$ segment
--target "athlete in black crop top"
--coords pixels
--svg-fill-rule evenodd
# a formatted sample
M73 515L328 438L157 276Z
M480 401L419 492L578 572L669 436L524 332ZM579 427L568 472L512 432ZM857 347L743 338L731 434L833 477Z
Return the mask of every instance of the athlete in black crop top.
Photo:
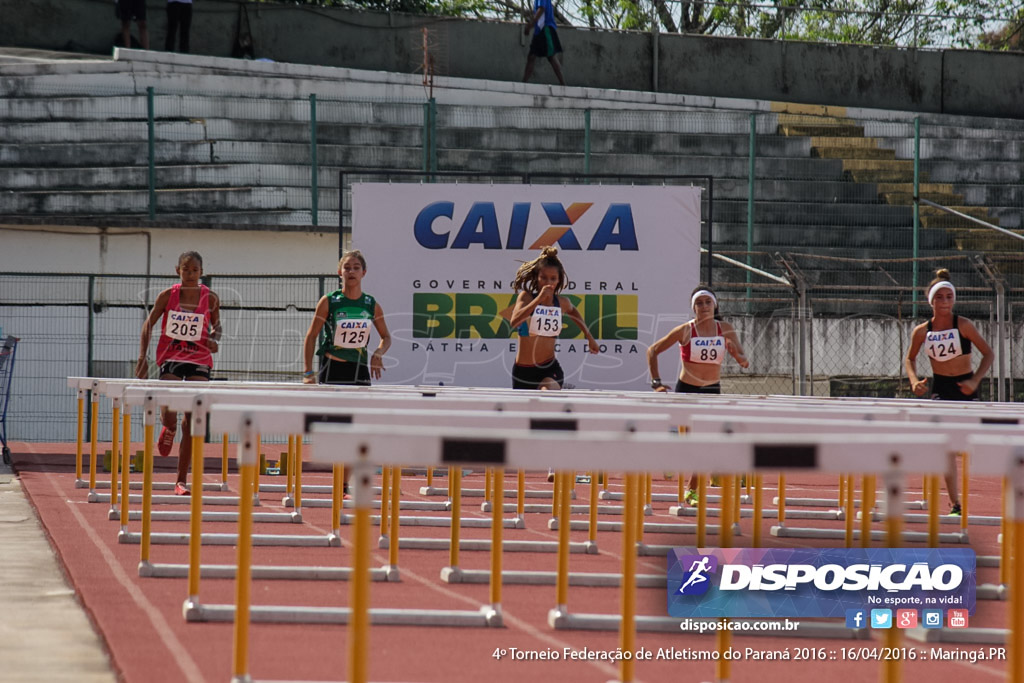
M948 277L948 271L940 270L926 291L927 299L933 310L933 315L927 322L915 326L904 362L904 366L913 391L917 397L930 394L932 398L942 400L977 400L977 390L981 379L991 367L994 355L990 347L970 320L953 314L956 292ZM951 514L960 514L960 505L956 483L956 464L953 460L951 469L946 475L947 488L952 505ZM922 348L926 350L933 374L930 393L927 380L919 377L916 371L917 358ZM974 345L982 353L982 360L977 369L972 371L971 351Z

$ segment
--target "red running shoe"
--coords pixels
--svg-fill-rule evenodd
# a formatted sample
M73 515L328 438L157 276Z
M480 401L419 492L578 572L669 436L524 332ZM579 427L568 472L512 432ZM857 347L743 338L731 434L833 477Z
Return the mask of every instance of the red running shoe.
M157 442L157 447L158 451L161 456L169 456L173 445L176 432L176 430L170 430L164 425Z
M175 495L182 496L187 496L191 493L189 489L181 482L177 482L175 485Z

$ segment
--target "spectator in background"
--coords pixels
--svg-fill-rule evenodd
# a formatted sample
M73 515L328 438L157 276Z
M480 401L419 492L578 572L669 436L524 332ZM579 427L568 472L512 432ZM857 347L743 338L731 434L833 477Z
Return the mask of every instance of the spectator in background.
M191 0L168 0L167 7L167 31L165 43L165 50L169 52L174 51L175 36L180 27L179 53L190 53L190 29L193 5Z
M534 65L536 57L543 57L547 58L559 82L562 86L566 85L557 56L563 50L556 32L552 0L535 0L534 15L524 28L524 33L529 33L532 27L534 32L526 65L523 81L529 81L534 71Z
M149 41L146 17L146 0L116 0L117 15L121 22L122 38L122 46L128 48L132 47L132 42L130 28L131 20L135 19L140 32L139 41L143 49L149 49Z

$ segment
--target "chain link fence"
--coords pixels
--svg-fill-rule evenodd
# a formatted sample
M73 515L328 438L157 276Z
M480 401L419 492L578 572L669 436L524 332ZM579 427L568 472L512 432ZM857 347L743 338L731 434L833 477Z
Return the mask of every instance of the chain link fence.
M738 252L722 255L737 261L751 260L776 277L786 275L790 286L767 280L758 273L749 285L733 270L744 270L717 260L714 271L722 316L734 324L752 365L743 371L730 360L723 369L723 389L733 393L895 397L911 395L902 366L912 328L929 317L930 309L908 284L913 264L897 259L845 259L792 252L771 254ZM6 333L21 337L8 422L14 441L67 441L74 438L75 398L66 387L67 376L132 377L138 352L139 334L146 313L159 291L177 282L173 278L133 275L69 275L0 273L0 323ZM215 369L215 378L234 380L300 381L302 342L318 298L339 285L334 276L214 276L203 279L220 296L224 334ZM957 284L957 312L972 319L998 357L980 390L981 399L996 401L1001 371L1007 400L1024 400L1024 359L1015 351L1024 339L1024 304L1009 303L1001 320L990 276L979 261L964 255L918 261L921 271L949 267ZM110 440L109 406L102 405L99 438ZM918 358L919 375L931 376L923 353ZM870 272L875 280L864 285L863 272ZM1002 324L1004 344L996 344ZM1022 292L1006 290L1011 300ZM974 366L981 360L975 349Z

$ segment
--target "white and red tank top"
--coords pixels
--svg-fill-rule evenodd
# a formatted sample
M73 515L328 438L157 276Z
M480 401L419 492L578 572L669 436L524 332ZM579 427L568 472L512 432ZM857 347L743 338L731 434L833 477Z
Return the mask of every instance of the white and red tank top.
M172 286L166 309L162 318L161 331L157 348L157 363L161 365L168 361L190 363L212 367L212 353L206 343L209 337L210 328L209 315L209 303L210 289L205 285L200 285L200 296L198 304L193 311L183 310L180 305L181 283Z
M699 337L695 321L690 322L690 339L687 344L680 344L681 357L683 362L690 362L720 365L724 359L725 349L725 343L720 322L716 322L716 335L711 337Z

